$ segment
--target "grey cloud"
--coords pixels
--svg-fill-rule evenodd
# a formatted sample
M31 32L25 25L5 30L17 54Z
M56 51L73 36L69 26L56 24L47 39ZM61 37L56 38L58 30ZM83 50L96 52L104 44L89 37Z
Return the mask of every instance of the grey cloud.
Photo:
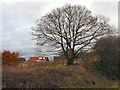
M118 3L116 2L93 2L91 5L91 9L95 15L102 15L110 19L110 23L116 26L117 28L118 26Z

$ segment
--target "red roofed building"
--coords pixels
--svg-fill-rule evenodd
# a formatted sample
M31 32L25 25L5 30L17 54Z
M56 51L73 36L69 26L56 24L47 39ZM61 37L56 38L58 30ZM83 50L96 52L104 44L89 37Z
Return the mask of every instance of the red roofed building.
M31 57L30 56L29 61L49 61L48 57Z
M35 61L39 59L39 57L31 57L30 56L29 61Z

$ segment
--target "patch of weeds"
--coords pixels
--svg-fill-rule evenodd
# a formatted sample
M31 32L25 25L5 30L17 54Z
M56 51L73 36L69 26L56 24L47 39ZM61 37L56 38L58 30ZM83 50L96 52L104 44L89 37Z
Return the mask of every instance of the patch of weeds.
M67 66L65 65L58 65L54 68L57 70L61 70L66 69Z

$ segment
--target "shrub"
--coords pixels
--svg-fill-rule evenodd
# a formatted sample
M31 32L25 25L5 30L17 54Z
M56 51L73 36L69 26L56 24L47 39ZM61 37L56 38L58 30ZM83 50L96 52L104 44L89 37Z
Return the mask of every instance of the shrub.
M101 70L103 74L108 75L106 76L118 77L118 73L119 75L118 70L118 58L119 54L118 56L119 49L118 44L118 37L114 36L108 36L110 37L106 37L102 38L96 42L95 49L95 51L98 55L99 53L100 58L99 56L100 61L99 61L97 66L99 70Z
M15 52L6 51L2 52L2 61L3 65L12 65L17 64L18 56L19 56L18 52Z

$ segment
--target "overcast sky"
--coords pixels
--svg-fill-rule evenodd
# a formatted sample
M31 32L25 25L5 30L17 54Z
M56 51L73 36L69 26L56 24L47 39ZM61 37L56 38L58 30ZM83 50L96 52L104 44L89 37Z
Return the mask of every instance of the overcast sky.
M114 27L118 27L118 4L117 0L111 0L104 2L105 0L104 1L94 0L41 0L37 2L33 2L32 0L27 0L23 2L19 2L16 0L4 0L1 4L0 6L2 6L0 9L0 16L1 14L0 21L0 29L2 33L0 33L0 36L3 38L0 38L0 43L3 43L1 44L0 45L0 53L2 50L6 50L19 51L20 53L20 55L27 57L31 55L35 55L35 51L34 49L36 48L35 43L35 41L32 41L31 29L30 28L35 25L35 21L40 18L47 13L48 13L53 9L57 7L61 7L65 5L66 4L70 4L74 5L75 4L85 6L90 10L92 11L92 14L97 15L101 15L105 16L110 19L110 24L116 26Z

